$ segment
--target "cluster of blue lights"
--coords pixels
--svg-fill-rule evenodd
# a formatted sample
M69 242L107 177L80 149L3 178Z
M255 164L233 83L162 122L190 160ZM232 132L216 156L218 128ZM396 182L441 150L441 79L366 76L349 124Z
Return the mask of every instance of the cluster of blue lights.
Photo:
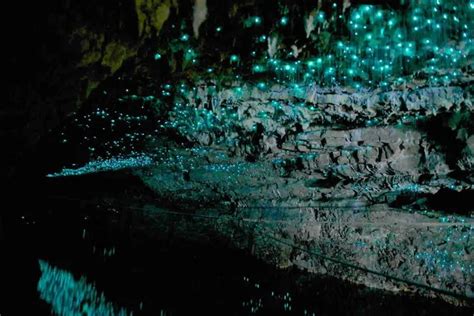
M40 260L39 263L42 274L38 282L37 288L42 299L51 304L52 310L56 315L66 316L70 315L125 316L132 315L124 309L114 307L113 304L107 301L103 293L99 293L93 285L87 283L85 279L76 280L72 274L68 272L49 265L47 262Z

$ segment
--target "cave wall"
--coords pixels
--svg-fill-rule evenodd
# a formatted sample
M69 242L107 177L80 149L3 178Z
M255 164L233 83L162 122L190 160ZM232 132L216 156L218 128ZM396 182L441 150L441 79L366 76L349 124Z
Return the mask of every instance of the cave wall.
M345 266L311 254L315 252L374 271L471 297L472 291L469 281L473 271L470 261L472 220L468 217L469 201L454 201L444 210L439 204L434 207L428 202L446 190L468 198L472 193L472 152L466 139L455 160L449 160L444 148L432 134L432 129L446 128L448 132L459 128L432 124L430 120L444 111L447 121L462 110L472 111L469 90L461 86L417 89L412 91L402 91L353 93L308 87L299 94L278 85L264 91L239 86L238 96L234 87L214 93L204 86L189 95L189 107L178 107L169 122L195 145L191 149L175 148L166 143L151 142L150 148L159 148L155 165L137 173L161 198L181 208L183 213L220 217L209 229L220 233L238 247L251 248L255 255L279 267L295 266L314 273L334 275L358 283L393 291L420 291L416 286L408 285ZM202 231L201 221L183 219L183 230ZM195 100L210 100L213 93L210 109ZM435 293L421 290L425 296ZM183 115L177 111L190 111Z

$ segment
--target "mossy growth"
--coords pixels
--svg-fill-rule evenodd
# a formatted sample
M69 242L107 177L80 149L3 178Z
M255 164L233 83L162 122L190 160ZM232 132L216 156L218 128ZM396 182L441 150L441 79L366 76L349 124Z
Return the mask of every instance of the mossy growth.
M109 67L112 73L116 73L114 72L119 69L125 60L132 56L136 54L136 49L128 47L128 46L120 42L113 41L107 44L102 60L102 65Z
M152 35L158 35L163 25L169 17L171 4L169 0L135 0L135 7L138 20L138 26L139 36L145 36L150 35L154 32L156 33Z

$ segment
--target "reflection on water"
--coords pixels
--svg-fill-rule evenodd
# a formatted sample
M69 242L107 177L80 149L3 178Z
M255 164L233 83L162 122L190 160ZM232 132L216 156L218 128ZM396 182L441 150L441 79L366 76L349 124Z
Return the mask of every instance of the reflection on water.
M186 236L184 228L173 229L171 216L167 225L150 226L150 220L136 212L124 214L122 209L102 206L114 196L122 196L120 180L114 178L107 184L86 179L90 186L86 188L77 177L73 184L81 187L83 198L90 199L91 195L103 202L93 206L78 199L64 200L45 197L29 201L36 205L18 214L19 220L7 226L6 237L15 242L9 249L12 255L4 257L4 262L11 263L9 273L14 282L10 294L32 304L16 304L8 315L24 314L35 315L50 315L52 311L59 315L140 315L188 315L192 314L245 315L436 315L472 314L468 308L458 308L437 300L395 295L354 285L327 277L317 277L294 269L278 270L254 258L249 251L232 249L227 242L212 234ZM60 189L64 191L80 192L61 183ZM126 178L128 189L134 186L130 180Z

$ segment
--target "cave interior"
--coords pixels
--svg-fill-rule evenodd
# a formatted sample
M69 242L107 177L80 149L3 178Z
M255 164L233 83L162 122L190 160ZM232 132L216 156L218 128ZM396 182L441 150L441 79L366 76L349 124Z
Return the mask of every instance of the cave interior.
M7 2L2 9L4 98L0 110L4 207L0 211L1 283L7 295L0 299L0 315L310 315L472 315L474 311L474 208L474 0L51 0L33 3Z

